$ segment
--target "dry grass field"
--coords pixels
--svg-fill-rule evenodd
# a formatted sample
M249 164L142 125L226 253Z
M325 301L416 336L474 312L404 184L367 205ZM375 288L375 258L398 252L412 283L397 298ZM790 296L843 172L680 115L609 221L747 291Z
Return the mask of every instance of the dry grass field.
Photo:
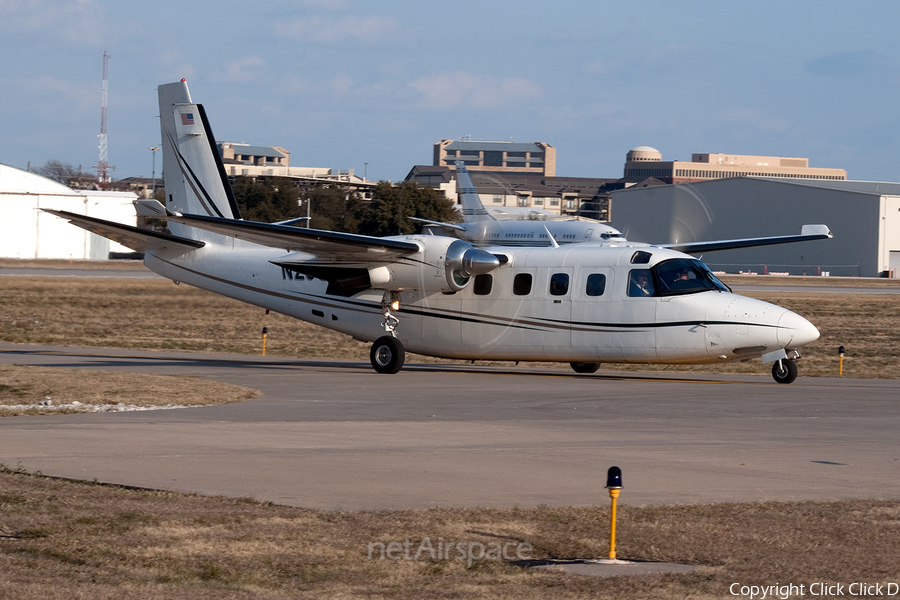
M21 600L86 598L123 600L335 598L445 599L476 598L654 599L663 600L730 598L732 585L804 585L824 581L846 585L855 582L886 584L900 580L900 501L732 504L644 507L620 506L616 524L619 558L682 563L701 567L691 574L631 576L605 579L527 568L528 562L478 557L477 545L513 544L533 560L605 557L608 551L609 506L518 509L436 509L421 511L315 511L243 500L128 489L51 479L5 469L0 470L0 597ZM439 543L472 545L472 555L442 557L419 551L426 538L435 550ZM396 560L381 557L377 544L406 543L409 539L411 551L393 554Z
M82 412L92 410L120 410L151 407L198 406L236 402L258 397L261 393L254 389L196 378L82 370L32 366L0 365L0 417L30 414L53 414Z

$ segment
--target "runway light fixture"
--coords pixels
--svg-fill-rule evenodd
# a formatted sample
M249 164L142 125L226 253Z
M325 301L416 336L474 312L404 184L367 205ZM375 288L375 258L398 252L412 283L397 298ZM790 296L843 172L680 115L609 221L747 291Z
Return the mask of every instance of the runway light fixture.
M609 560L616 560L616 548L615 550L616 541L615 537L616 531L616 517L617 499L622 488L622 476L621 469L616 466L611 466L608 471L606 487L608 489L611 500L611 520Z
M630 561L620 560L616 559L616 518L617 502L622 486L622 471L618 466L613 466L608 469L606 487L609 491L611 503L610 548L608 558L588 561L601 564L624 565L633 565L634 563Z

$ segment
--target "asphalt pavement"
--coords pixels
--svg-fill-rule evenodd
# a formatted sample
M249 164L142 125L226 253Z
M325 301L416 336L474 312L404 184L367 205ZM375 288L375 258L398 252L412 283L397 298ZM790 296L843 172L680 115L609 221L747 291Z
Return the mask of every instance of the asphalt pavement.
M814 500L900 497L900 447L895 443L900 424L900 381L802 377L790 385L775 384L764 368L759 376L691 375L605 371L583 376L564 369L410 364L396 375L378 375L366 363L260 357L0 344L0 363L191 376L260 388L261 398L234 404L164 411L12 417L0 419L0 463L57 476L160 489L244 497L306 507L335 509L608 504L604 483L607 469L614 464L623 470L620 504L698 503L763 500Z

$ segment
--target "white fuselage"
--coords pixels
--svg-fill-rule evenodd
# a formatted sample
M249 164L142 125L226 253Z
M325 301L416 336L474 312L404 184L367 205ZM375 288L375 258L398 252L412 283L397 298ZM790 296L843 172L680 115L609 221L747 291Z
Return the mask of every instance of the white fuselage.
M691 258L678 252L652 247L650 264L632 265L635 248L575 244L561 247L487 248L496 255L504 255L509 261L490 273L490 287L473 282L456 293L427 292L416 289L401 289L396 335L409 352L446 358L631 363L714 363L758 357L776 350L803 346L819 337L815 327L800 316L778 306L718 290L663 297L633 297L628 295L629 273L636 267L648 267L674 257ZM196 251L147 253L145 265L166 277L351 335L361 341L372 341L384 335L382 308L383 289L369 289L348 297L326 293L327 284L270 263L286 256L284 251L222 237L224 244L210 243ZM601 295L587 295L588 278L602 275L606 285ZM443 264L423 265L423 271L442 272ZM561 278L568 281L565 291L550 288ZM522 279L531 280L527 291L519 284ZM415 241L421 236L396 238Z
M461 237L478 246L495 245L511 247L528 246L552 246L551 233L557 244L584 243L614 243L626 241L620 232L606 224L581 221L551 221L531 220L509 221L484 220L460 224L466 231L458 233Z

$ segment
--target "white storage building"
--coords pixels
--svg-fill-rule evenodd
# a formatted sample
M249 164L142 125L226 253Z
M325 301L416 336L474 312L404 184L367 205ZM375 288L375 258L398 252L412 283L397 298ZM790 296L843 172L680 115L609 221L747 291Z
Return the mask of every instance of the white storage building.
M779 178L740 177L685 184L636 187L612 192L611 225L621 231L629 240L657 243L721 240L766 236L799 234L803 224L826 224L833 233L834 239L708 253L700 258L714 270L729 272L788 273L794 275L871 276L900 275L900 184L862 181L794 180Z
M136 216L132 201L138 197L133 192L112 192L89 190L76 190L33 173L0 164L0 258L42 259L107 260L111 252L131 253L130 249L70 224L65 220L39 210L41 208L53 208L105 219L135 226Z

